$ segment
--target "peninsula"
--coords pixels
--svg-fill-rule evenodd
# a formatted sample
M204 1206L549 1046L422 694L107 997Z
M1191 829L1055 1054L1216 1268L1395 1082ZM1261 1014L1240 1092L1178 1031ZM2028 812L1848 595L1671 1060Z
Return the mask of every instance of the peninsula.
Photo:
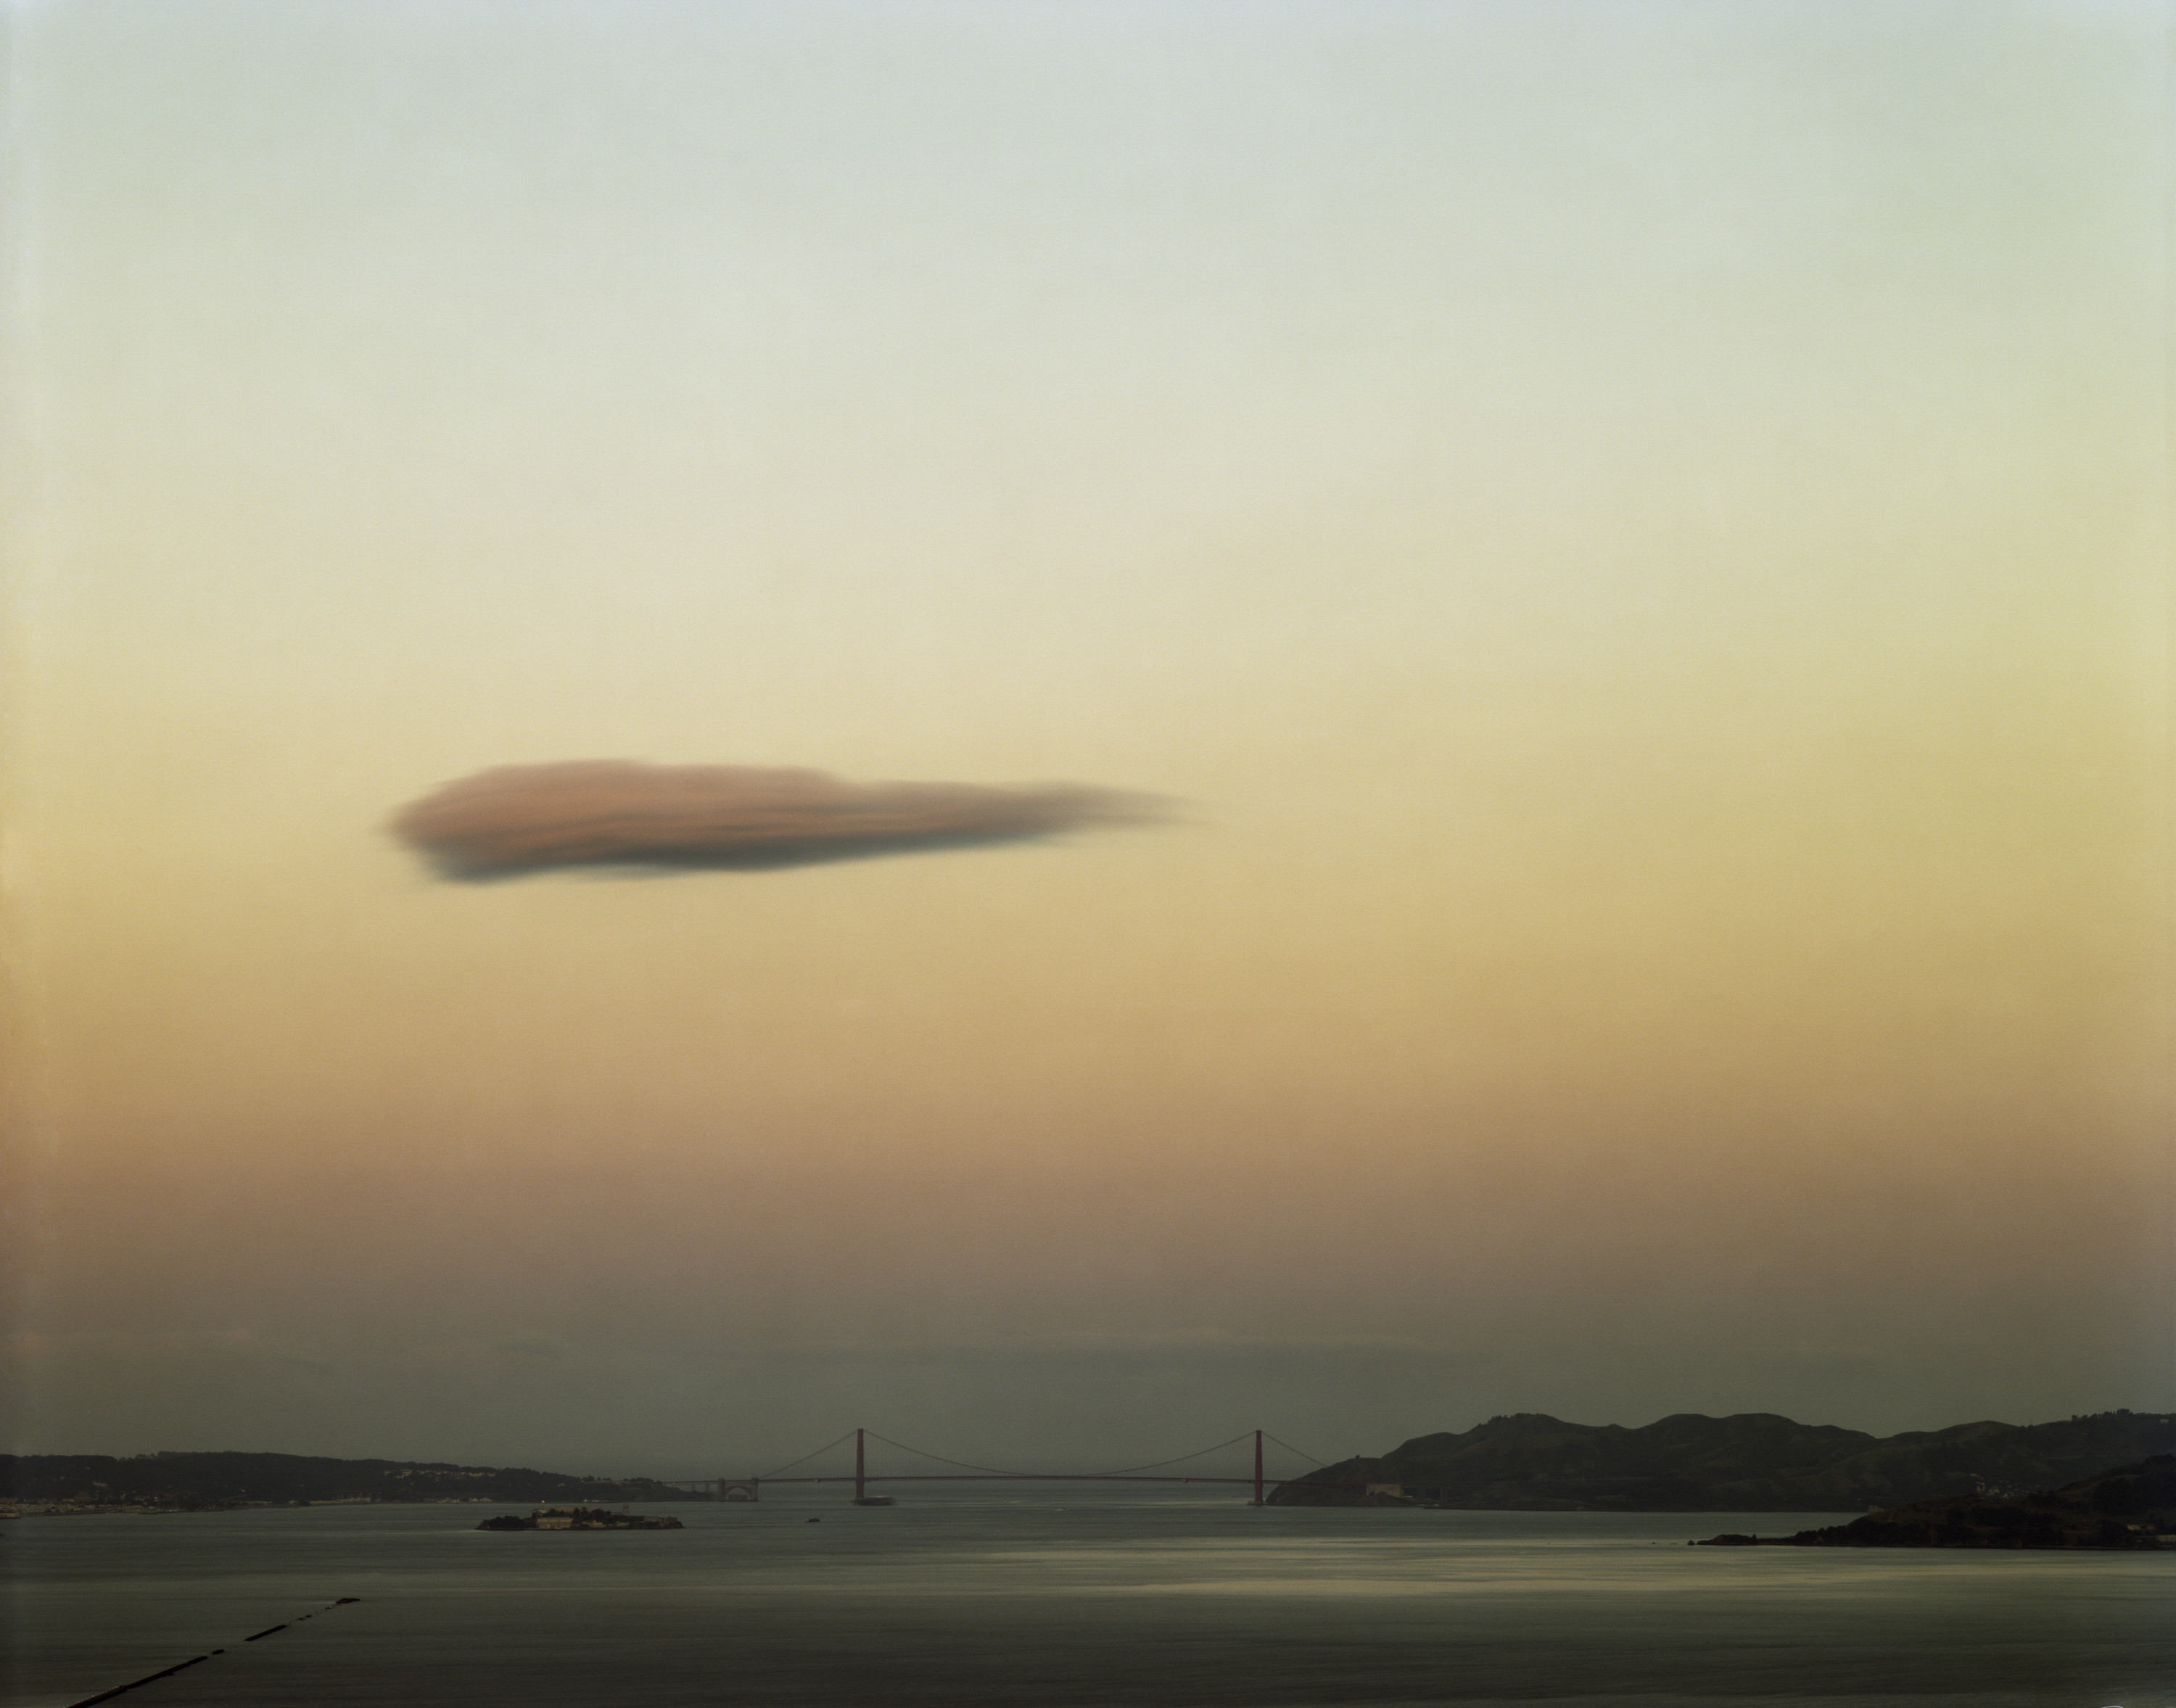
M1786 1537L1726 1534L1693 1545L2038 1549L2159 1550L2176 1548L2176 1455L2162 1454L2052 1490L2002 1499L1971 1495L1936 1498L1869 1514L1845 1525L1799 1531Z
M255 1507L367 1504L642 1504L710 1499L645 1478L612 1478L509 1468L242 1452L168 1452L118 1458L105 1455L0 1455L0 1511L19 1515L212 1511Z

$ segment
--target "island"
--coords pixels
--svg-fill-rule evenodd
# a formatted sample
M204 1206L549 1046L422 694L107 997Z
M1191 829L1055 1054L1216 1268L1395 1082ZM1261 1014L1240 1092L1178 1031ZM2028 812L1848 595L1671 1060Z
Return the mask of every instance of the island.
M684 1528L681 1520L670 1515L635 1514L599 1508L570 1507L541 1507L529 1515L505 1515L486 1520L475 1527L491 1531L584 1530L664 1530Z

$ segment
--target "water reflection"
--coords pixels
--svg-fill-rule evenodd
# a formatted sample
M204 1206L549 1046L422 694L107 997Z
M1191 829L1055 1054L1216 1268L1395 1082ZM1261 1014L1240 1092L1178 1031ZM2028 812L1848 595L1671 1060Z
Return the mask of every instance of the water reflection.
M890 1509L856 1509L821 1489L750 1505L678 1507L688 1529L667 1533L476 1533L485 1508L374 1508L21 1521L0 1553L17 1653L0 1696L3 1708L52 1708L221 1644L229 1652L143 1692L144 1708L337 1704L1139 1704L1151 1707L1636 1700L1646 1708L1847 1699L1856 1704L2176 1707L2169 1602L2176 1557L1688 1549L1685 1539L1732 1526L1714 1516L1258 1509L1226 1500L1069 1490L1065 1503L930 1489ZM238 1651L236 1637L348 1593L363 1602ZM1816 1515L1774 1515L1761 1529L1797 1528Z

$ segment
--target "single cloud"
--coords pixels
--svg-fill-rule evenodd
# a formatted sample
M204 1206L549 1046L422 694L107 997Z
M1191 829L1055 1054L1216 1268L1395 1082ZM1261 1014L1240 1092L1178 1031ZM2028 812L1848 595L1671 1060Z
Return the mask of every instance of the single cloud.
M1156 798L1073 785L1001 787L938 782L848 783L815 770L716 765L669 767L611 759L498 768L454 781L401 810L390 829L447 878L477 881L584 866L759 869L1034 838L1084 825L1148 822L1163 815Z

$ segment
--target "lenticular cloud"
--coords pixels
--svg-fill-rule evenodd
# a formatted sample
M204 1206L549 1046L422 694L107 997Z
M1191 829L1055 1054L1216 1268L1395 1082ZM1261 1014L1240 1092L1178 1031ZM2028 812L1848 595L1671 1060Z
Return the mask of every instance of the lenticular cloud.
M1032 838L1085 824L1145 822L1160 815L1153 798L1065 784L1004 787L933 782L848 783L815 770L719 765L662 767L624 761L584 761L492 770L448 784L400 811L389 827L444 876L474 881L579 866L756 869Z

